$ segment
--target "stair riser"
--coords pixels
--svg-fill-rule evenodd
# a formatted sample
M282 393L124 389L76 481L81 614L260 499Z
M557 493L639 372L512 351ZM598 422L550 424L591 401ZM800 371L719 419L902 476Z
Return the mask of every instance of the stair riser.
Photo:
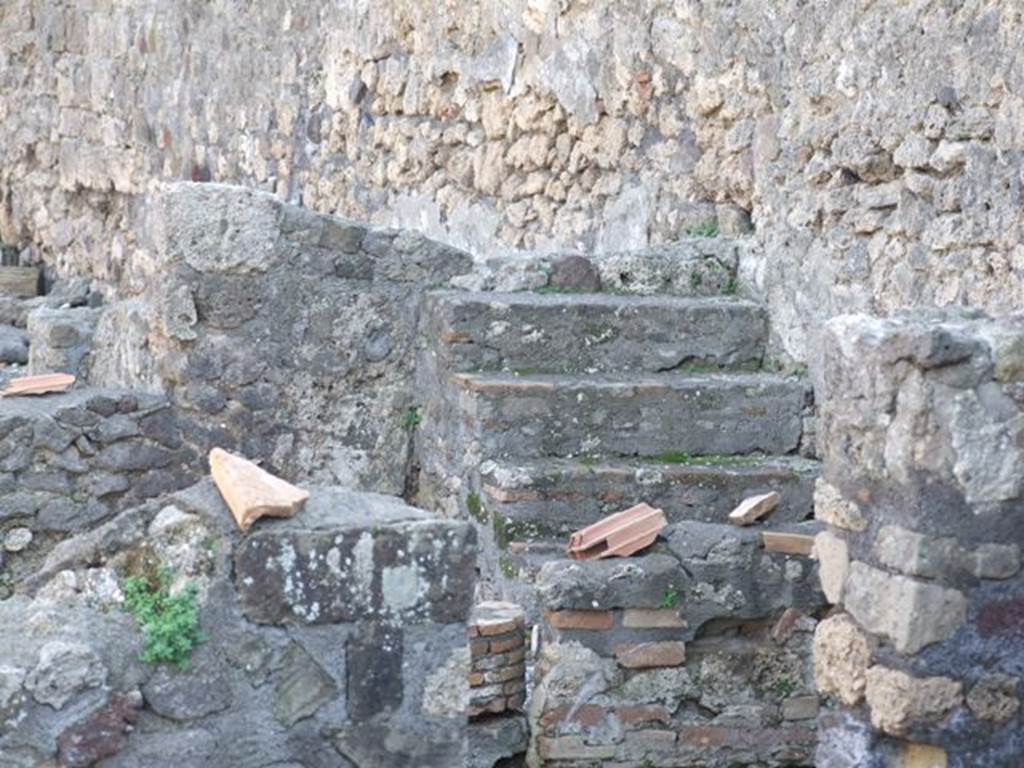
M460 395L460 404L484 455L492 458L555 456L568 457L588 455L649 457L682 452L696 455L764 453L787 454L797 449L801 433L804 394L801 385L780 382L748 386L724 383L711 387L697 384L690 388L659 386L588 387L585 383L566 386L490 386L482 389L464 388Z
M487 508L501 514L509 540L566 542L569 534L606 516L642 501L664 510L670 524L686 520L719 523L726 522L728 513L747 496L777 490L782 496L777 510L770 515L772 523L796 523L812 515L813 472L784 469L748 472L711 468L652 467L639 473L632 470L604 470L590 474L584 472L537 478L535 483L513 489L500 488L486 475L482 480L482 496Z
M694 303L635 305L616 305L608 301L524 304L434 296L426 303L429 333L444 365L449 371L500 370L557 373L634 371L649 372L707 367L750 370L760 366L766 342L766 321L762 308L744 303Z

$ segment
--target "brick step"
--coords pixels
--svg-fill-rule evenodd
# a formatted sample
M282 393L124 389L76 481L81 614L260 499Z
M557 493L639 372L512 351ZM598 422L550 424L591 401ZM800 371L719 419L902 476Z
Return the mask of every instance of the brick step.
M689 521L724 524L730 511L747 496L778 490L782 498L768 519L774 524L800 522L813 516L812 486L819 469L818 462L797 457L745 457L726 456L690 459L674 457L679 463L638 460L589 461L557 459L510 463L485 462L481 469L481 503L501 528L502 539L532 543L554 541L563 549L571 532L642 501L664 510L670 523Z
M434 340L440 364L450 371L512 371L524 374L544 372L557 373L634 371L655 372L672 370L755 369L760 366L766 344L767 324L765 310L752 302L727 298L691 298L660 296L628 296L609 294L466 293L446 291L429 294L424 311L426 338Z
M805 381L766 374L656 375L604 375L591 377L537 374L520 377L509 373L455 374L452 378L464 422L484 458L501 459L510 457L655 456L684 453L694 455L748 454L757 452L780 455L796 451L801 437L802 420L809 393Z

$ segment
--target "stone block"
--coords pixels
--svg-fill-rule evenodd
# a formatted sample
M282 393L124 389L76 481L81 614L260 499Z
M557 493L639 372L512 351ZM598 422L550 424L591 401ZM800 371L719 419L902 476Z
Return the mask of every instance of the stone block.
M905 653L915 653L928 645L950 638L966 619L967 603L965 596L959 591L904 576L893 575L855 560L851 565L846 584L845 606L853 618L868 631L887 637L898 651ZM885 595L885 600L879 599L878 595Z
M660 642L624 643L616 643L613 648L618 664L626 669L641 669L655 667L672 667L682 665L686 659L686 646L684 642L678 641L664 641Z
M858 504L845 498L836 487L819 477L815 482L814 493L814 502L815 519L839 528L857 532L861 532L867 529L869 522Z
M430 519L425 513L389 497L328 488L314 490L302 516L293 519L269 521L242 541L235 553L235 579L243 612L252 622L276 624L301 623L316 624L389 619L407 624L428 621L447 623L465 621L471 607L476 567L475 534L471 524Z
M847 614L836 614L820 622L816 628L814 642L814 670L816 686L819 691L834 696L847 706L856 706L864 696L867 670L871 666L875 648L875 641L860 629Z
M567 630L610 630L614 624L614 616L611 611L589 610L563 610L559 611L549 611L545 613L545 619L550 626L556 629Z
M945 677L917 678L897 670L875 665L868 670L866 676L865 697L871 713L871 723L877 728L891 735L904 735L912 726L931 723L943 717L963 701L961 683Z
M848 546L845 540L828 531L822 531L815 537L813 555L818 562L818 570L821 587L826 598L830 603L838 605L842 604L843 592L849 569L849 561Z
M966 697L966 703L974 715L979 719L1001 724L1011 720L1021 710L1019 678L1010 675L999 673L989 673L983 675L971 688Z
M685 576L674 558L659 553L620 560L576 561L553 561L544 564L537 578L537 590L540 603L549 610L605 610L615 608L661 608L666 593L676 590L684 582Z
M651 628L686 628L686 623L680 615L679 609L667 608L632 609L626 608L622 614L622 626L628 628L646 629Z

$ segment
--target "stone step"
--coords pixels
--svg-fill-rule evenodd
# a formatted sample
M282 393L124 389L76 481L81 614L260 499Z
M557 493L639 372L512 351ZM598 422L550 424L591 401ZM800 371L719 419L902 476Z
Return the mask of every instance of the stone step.
M451 379L457 391L457 406L473 441L484 458L611 456L715 455L761 453L779 455L794 452L800 443L803 416L810 395L805 381L768 374L670 374L577 376L536 374L522 377L509 373L454 374Z
M482 371L503 370L527 373L704 370L709 368L756 369L763 358L767 332L766 312L753 302L726 298L689 298L662 296L626 296L610 294L562 294L458 292L434 292L427 297L424 309L426 337L434 341L441 364L451 371Z
M563 549L571 532L642 501L663 510L670 524L686 521L725 523L729 514L745 497L777 490L782 497L776 509L766 519L770 524L799 523L813 515L812 493L819 462L798 457L753 457L725 456L688 459L679 456L676 462L634 459L593 462L584 460L553 459L518 462L483 462L480 474L480 507L494 521L502 541L555 542Z

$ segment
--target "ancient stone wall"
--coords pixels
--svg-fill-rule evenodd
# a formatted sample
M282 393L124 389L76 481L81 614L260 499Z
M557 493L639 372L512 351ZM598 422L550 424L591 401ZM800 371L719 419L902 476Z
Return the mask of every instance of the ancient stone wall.
M780 348L801 359L814 352L819 319L852 309L888 311L901 305L974 303L998 313L1020 304L1023 287L1019 173L1024 73L1016 54L1024 23L1015 5L986 0L898 4L741 0L551 2L546 0L363 3L78 1L14 0L0 9L0 239L30 248L25 257L122 286L144 278L131 222L153 180L210 180L255 186L314 209L413 228L485 256L507 249L625 249L676 240L689 229L717 219L721 232L740 232L749 213L760 249L743 270L745 289L768 295Z
M81 525L29 572L15 565L17 594L0 600L0 641L5 649L0 670L0 763L7 768L51 766L149 768L160 766L247 768L258 765L346 768L353 766L467 766L468 651L466 626L475 582L475 540L469 524L439 520L394 498L315 486L305 507L293 520L263 520L243 536L211 481L207 481L130 509L98 526ZM126 597L128 577L152 580L167 567L175 594L191 587L203 637L180 666L144 657L150 648L142 619L134 620ZM27 562L39 555L33 540L7 557ZM163 643L180 643L180 623L158 635Z
M815 721L819 706L810 663L811 634L823 602L813 561L803 556L764 551L759 530L685 520L665 530L666 544L635 558L585 561L557 560L544 565L537 581L543 639L537 663L537 681L529 703L532 728L531 765L570 768L589 766L774 766L810 764L816 742Z
M140 291L106 306L98 323L89 376L92 383L140 387L166 393L178 412L193 423L190 436L202 453L217 445L239 451L292 478L314 477L369 490L402 494L409 471L410 438L419 417L413 387L414 343L421 295L431 286L447 286L451 278L471 268L468 254L408 232L375 229L282 203L271 195L221 184L171 184L152 200L145 227L148 278Z
M924 314L881 320L860 316L839 317L828 324L824 398L820 399L824 452L823 477L816 488L815 515L830 527L815 539L822 584L829 601L843 608L818 625L815 641L817 687L842 705L845 711L823 719L823 737L816 764L842 768L867 765L1011 766L1019 764L1024 747L1021 713L1024 616L1021 449L1024 423L1021 408L1024 373L1024 326L1018 317L997 323L975 312L956 314Z

